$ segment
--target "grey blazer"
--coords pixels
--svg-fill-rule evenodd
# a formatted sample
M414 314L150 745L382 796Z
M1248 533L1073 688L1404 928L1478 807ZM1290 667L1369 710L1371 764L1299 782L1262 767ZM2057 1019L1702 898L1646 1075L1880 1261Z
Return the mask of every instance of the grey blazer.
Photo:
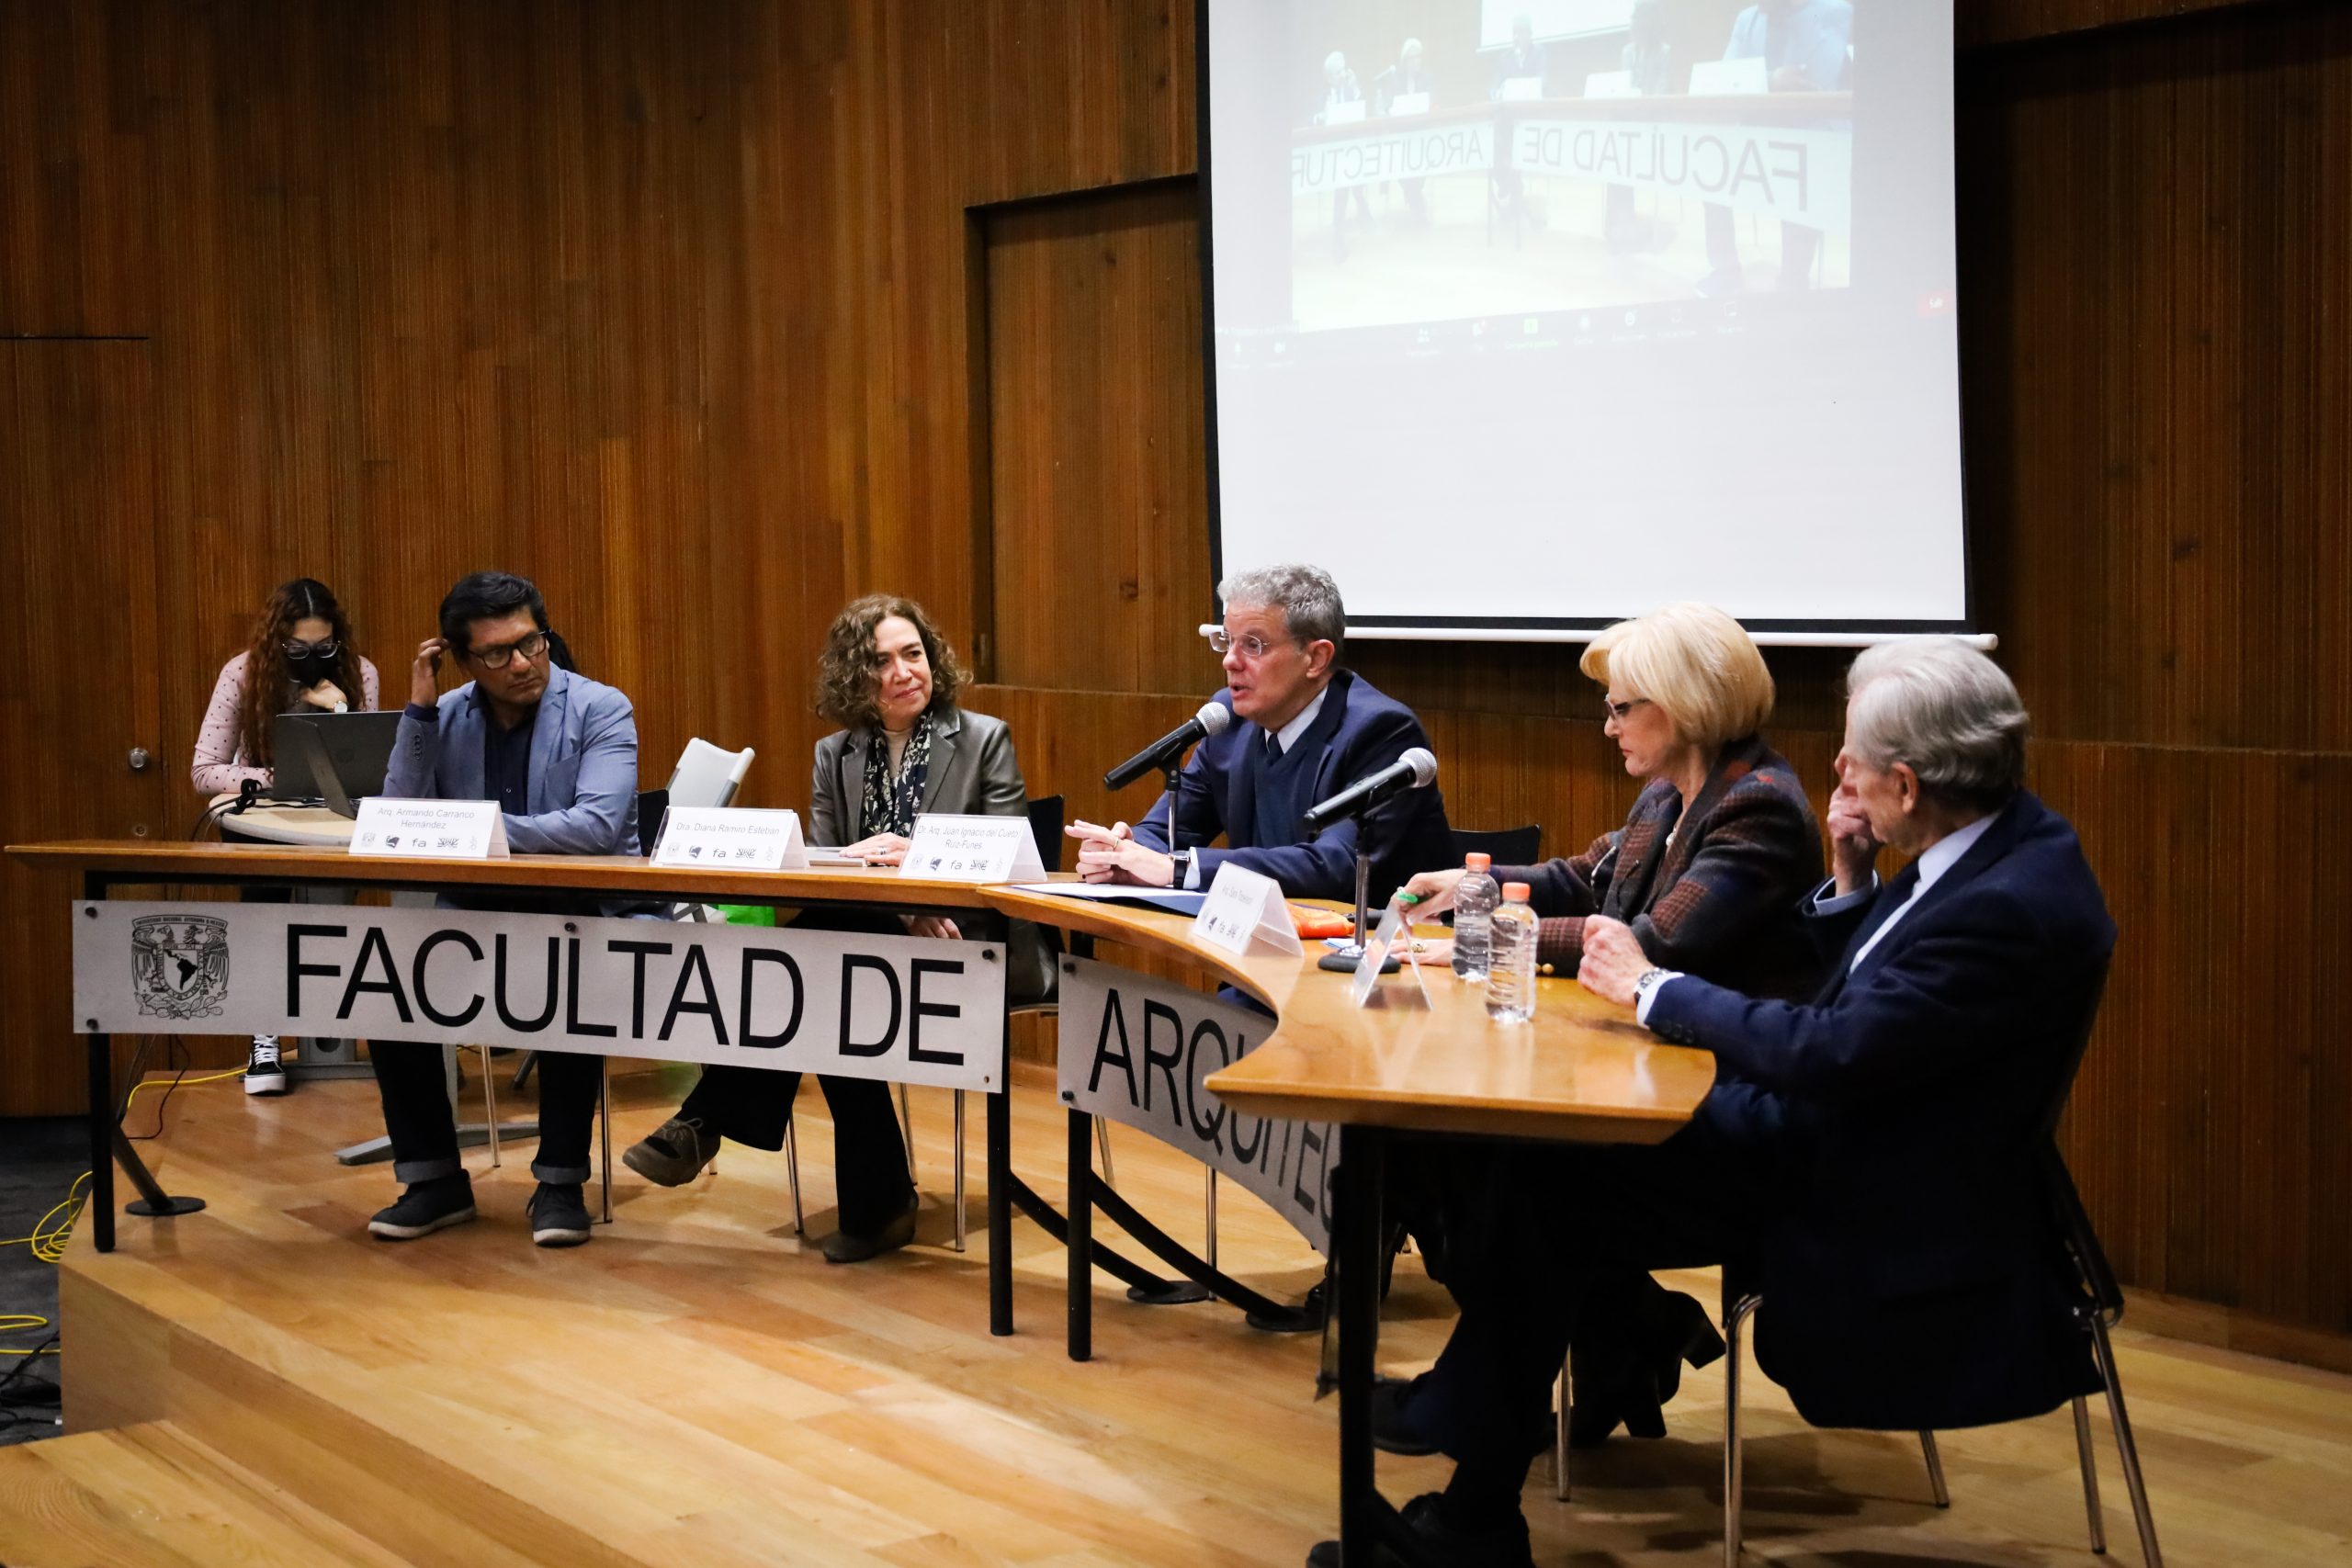
M1019 816L1024 812L1026 792L1007 726L1000 719L951 707L935 714L927 778L919 810L958 815ZM811 842L829 847L842 846L864 838L860 812L868 750L877 738L864 731L842 730L825 738L816 746L811 800Z
M927 775L920 808L923 812L1013 817L1025 815L1026 791L1008 728L1000 718L950 707L935 713ZM811 796L811 843L836 848L865 837L860 816L868 750L879 738L865 731L842 730L822 739L815 749ZM969 934L1007 942L1009 996L1019 1001L1052 996L1054 975L1041 932L1029 921L1012 921L1008 931L995 917L956 916L958 926Z

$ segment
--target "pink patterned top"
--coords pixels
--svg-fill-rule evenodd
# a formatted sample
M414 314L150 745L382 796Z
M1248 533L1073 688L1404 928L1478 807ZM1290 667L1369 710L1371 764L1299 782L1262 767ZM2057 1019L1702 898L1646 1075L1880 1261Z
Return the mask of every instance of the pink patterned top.
M191 776L198 792L209 797L234 791L249 777L266 788L273 781L273 769L245 764L240 734L240 712L247 678L248 654L241 653L228 661L220 673L194 748ZM375 712L379 706L379 679L376 667L365 658L360 660L362 691L356 709Z

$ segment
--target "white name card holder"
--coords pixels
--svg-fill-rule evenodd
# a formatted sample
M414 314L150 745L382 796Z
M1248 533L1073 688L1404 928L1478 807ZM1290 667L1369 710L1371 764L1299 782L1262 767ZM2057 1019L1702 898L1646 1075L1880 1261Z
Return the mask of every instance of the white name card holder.
M1324 121L1327 125L1361 124L1366 118L1366 105L1361 100L1327 104L1324 113Z
M371 857L483 859L507 857L510 853L501 807L496 801L452 801L371 796L359 803L349 850L350 854Z
M1501 81L1498 96L1502 102L1521 102L1538 101L1544 97L1544 78L1539 75L1519 75L1505 78Z
M1195 918L1193 931L1195 940L1238 955L1264 953L1303 955L1304 950L1279 885L1269 877L1228 862L1220 867Z
M1370 938L1351 982L1351 999L1359 1009L1367 1005L1384 966L1390 955L1409 945L1411 940L1402 904L1392 898ZM1425 983L1408 952L1404 953L1401 967L1410 972L1422 1006L1430 1004Z
M1026 818L941 814L920 815L899 873L905 877L989 884L1043 879L1046 873Z
M1689 93L1692 96L1762 95L1769 91L1769 76L1766 62L1760 56L1733 60L1697 62L1692 66Z
M1589 99L1622 99L1639 96L1629 71L1590 73L1585 79L1584 96Z
M787 809L673 807L669 809L652 857L653 865L668 867L713 867L734 870L775 871L808 869L809 860L797 812Z
M1430 113L1431 94L1426 92L1396 94L1390 100L1387 113L1392 118L1418 117Z

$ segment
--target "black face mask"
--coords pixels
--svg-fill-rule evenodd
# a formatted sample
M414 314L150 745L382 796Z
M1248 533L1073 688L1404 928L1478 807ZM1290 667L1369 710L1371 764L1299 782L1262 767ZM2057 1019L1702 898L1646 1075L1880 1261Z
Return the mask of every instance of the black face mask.
M337 659L334 656L310 655L288 661L288 673L299 688L308 690L322 681L332 680L337 673Z

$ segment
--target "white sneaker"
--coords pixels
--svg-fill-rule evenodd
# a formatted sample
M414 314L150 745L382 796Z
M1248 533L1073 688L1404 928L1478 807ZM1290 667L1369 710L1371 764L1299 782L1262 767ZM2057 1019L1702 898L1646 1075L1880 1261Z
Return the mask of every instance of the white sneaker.
M278 1039L276 1035L253 1035L250 1059L243 1079L243 1091L249 1095L274 1095L288 1092L289 1082L281 1061L281 1050Z

